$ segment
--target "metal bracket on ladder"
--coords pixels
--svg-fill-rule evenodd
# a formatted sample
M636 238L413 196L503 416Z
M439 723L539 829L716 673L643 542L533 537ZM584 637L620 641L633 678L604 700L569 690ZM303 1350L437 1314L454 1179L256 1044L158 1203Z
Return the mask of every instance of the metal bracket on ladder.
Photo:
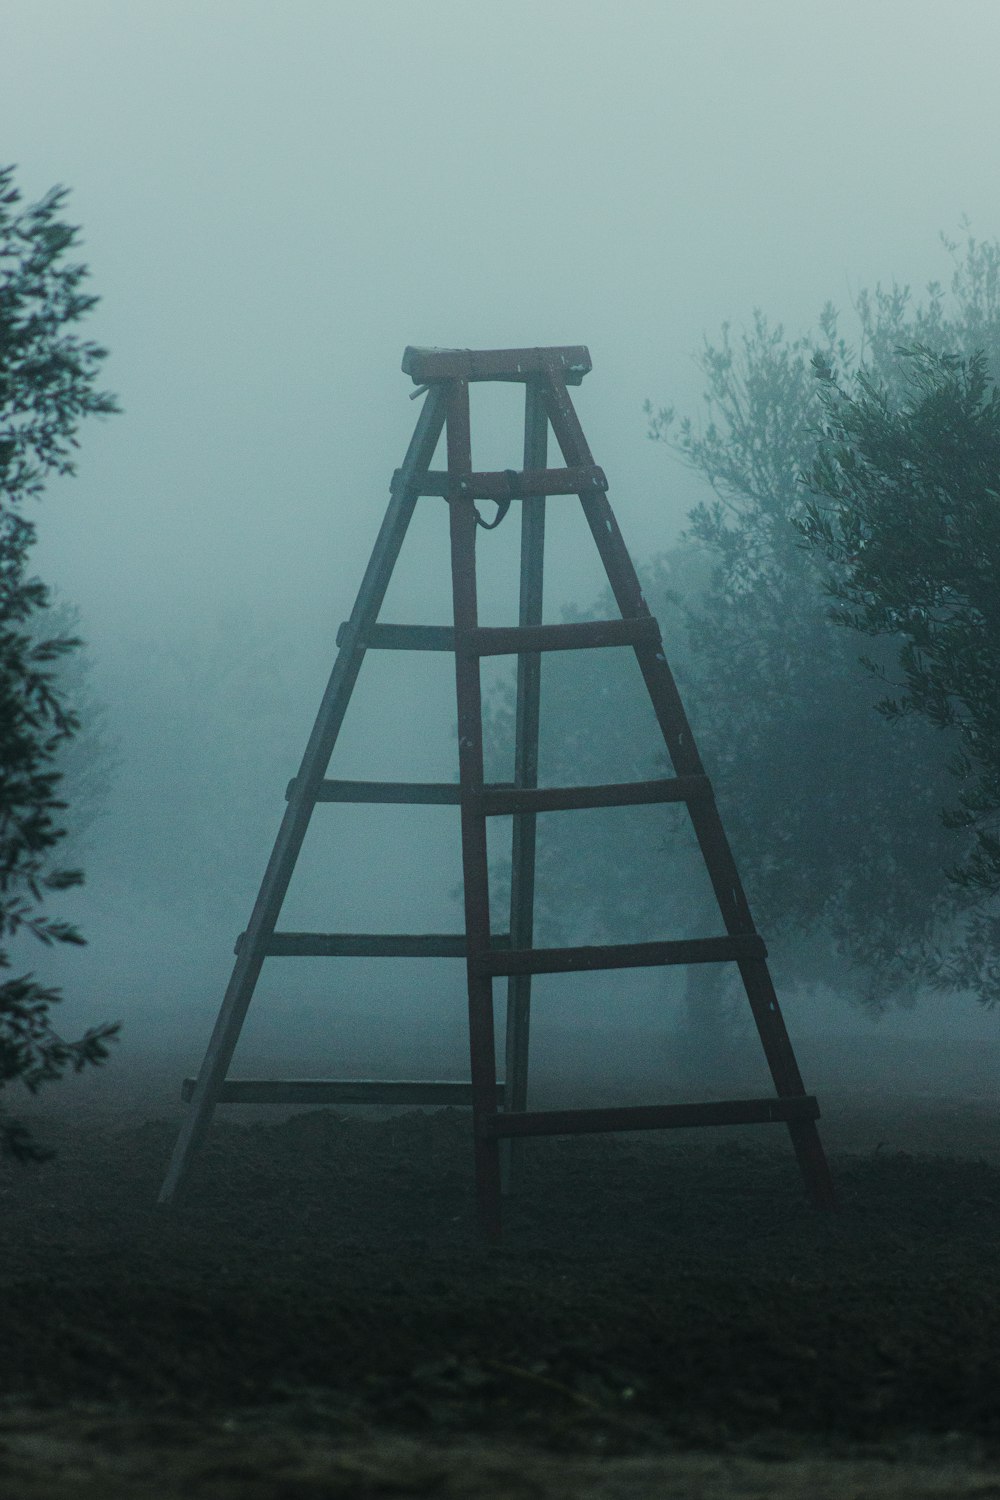
M218 1102L471 1104L479 1218L487 1233L499 1234L501 1213L501 1142L511 1151L527 1136L723 1124L782 1123L787 1127L808 1193L817 1208L834 1207L832 1183L816 1126L818 1105L805 1091L745 894L662 644L607 498L607 480L593 460L566 387L580 383L592 366L586 347L480 351L407 348L402 368L427 395L403 464L393 475L390 502L350 618L337 634L339 652L297 775L287 787L287 806L198 1078L183 1085L190 1103L159 1198L166 1205L179 1193ZM527 1096L532 974L729 961L739 970L776 1090L770 1098L586 1110L528 1111ZM423 1080L229 1080L229 1066L264 960L289 956L464 957L469 997L470 1083ZM693 940L538 949L533 940L536 821L539 812L666 802L685 803L718 904L723 933ZM275 931L278 917L314 807L320 802L456 805L460 807L466 928L462 934L318 934ZM622 647L633 649L676 774L637 783L538 788L540 669L544 651ZM364 657L368 649L444 651L454 654L459 734L459 783L392 783L327 779L328 766ZM556 625L542 624L545 498L576 494L606 571L621 619ZM415 506L427 495L448 499L454 624L413 627L377 619ZM477 499L521 503L521 584L517 627L482 627L478 620L476 578ZM475 381L519 382L526 388L523 470L479 473L472 465L468 386ZM480 660L500 653L517 656L514 783L484 782ZM486 834L489 816L513 816L510 932L493 933L490 919ZM492 980L507 977L506 1082L497 1082ZM447 439L447 470L429 469L443 429ZM547 467L550 428L562 453L563 468Z

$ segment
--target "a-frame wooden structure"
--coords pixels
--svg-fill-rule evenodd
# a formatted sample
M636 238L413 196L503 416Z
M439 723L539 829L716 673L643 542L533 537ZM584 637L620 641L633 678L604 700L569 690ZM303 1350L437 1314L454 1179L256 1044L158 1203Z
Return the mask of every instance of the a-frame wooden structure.
M651 616L567 388L579 383L592 366L585 347L487 351L406 349L402 368L427 394L402 467L393 476L390 503L349 620L338 634L339 652L249 921L197 1082L184 1085L190 1104L160 1196L161 1204L174 1200L219 1102L471 1103L479 1215L486 1232L499 1233L501 1200L500 1143L503 1138L700 1125L781 1122L787 1126L808 1193L817 1208L833 1207L832 1183L816 1126L817 1100L806 1095L750 909L666 656L656 620ZM530 987L533 974L693 963L736 963L776 1089L768 1098L553 1112L527 1110ZM465 957L468 981L471 1083L316 1080L227 1080L229 1066L264 960L281 956ZM717 901L722 933L693 939L565 948L534 947L535 819L540 812L665 802L685 803ZM312 813L318 802L456 804L460 807L466 931L459 935L312 934L276 931L279 914ZM632 647L673 766L674 776L636 783L550 788L537 786L541 654L548 650ZM459 742L459 784L350 782L327 779L328 765L367 649L448 651L455 659ZM572 624L542 625L542 572L546 496L578 496L622 618ZM452 627L383 624L377 618L413 511L421 496L443 496L449 503L454 620ZM522 503L520 621L516 627L482 627L478 623L476 570L477 502L489 500L505 511L513 500ZM475 472L470 448L469 383L479 381L519 382L526 387L524 465L520 471ZM515 779L512 785L484 783L480 666L483 656L517 655ZM497 814L514 818L510 934L494 934L490 921L486 821ZM508 976L506 1081L498 1084L494 1037L493 980ZM447 470L429 469L443 428L447 439ZM563 467L546 467L549 428L562 452Z

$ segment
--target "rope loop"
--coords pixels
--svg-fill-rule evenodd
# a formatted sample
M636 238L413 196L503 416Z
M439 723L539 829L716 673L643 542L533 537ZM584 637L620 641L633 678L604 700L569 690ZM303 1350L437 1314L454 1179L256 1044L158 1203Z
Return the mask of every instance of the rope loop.
M503 499L497 501L497 513L492 522L485 521L476 507L476 524L486 530L492 530L497 528L509 511L516 485L520 478L519 472L507 468L504 472L508 482L508 495Z

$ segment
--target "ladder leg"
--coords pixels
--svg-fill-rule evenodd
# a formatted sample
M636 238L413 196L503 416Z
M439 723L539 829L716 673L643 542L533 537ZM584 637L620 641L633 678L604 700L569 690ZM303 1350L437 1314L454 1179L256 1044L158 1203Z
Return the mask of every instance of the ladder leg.
M690 816L727 932L733 936L754 934L756 928L731 849L713 796L689 804ZM778 1097L796 1097L806 1094L765 959L741 961L740 972ZM635 646L636 657L677 775L704 775L704 768L676 686L661 645ZM579 498L618 605L624 618L650 616L635 570L605 493L590 491ZM833 1187L825 1154L814 1122L788 1122L792 1141L809 1196L819 1208L834 1208ZM546 405L552 427L567 464L583 466L594 462L565 384L551 375L545 385Z
M501 1226L500 1140L483 1132L483 1123L497 1112L495 1047L492 978L483 971L481 956L488 952L491 943L486 825L485 815L474 808L472 798L481 796L484 780L480 665L478 656L463 650L462 633L475 629L478 623L475 550L477 524L475 506L457 496L457 479L471 471L468 384L462 380L448 381L448 469L453 491L449 506L454 617L460 784L462 789L461 822L465 913L474 1145L478 1214L482 1229L493 1238L499 1235Z
M441 388L433 388L425 401L360 588L344 643L333 669L295 781L197 1081L191 1103L175 1145L158 1201L164 1206L172 1203L185 1182L192 1160L210 1124L264 960L267 943L273 932L325 773L364 655L358 632L377 617L417 499L417 478L429 465L444 422L445 406Z
M516 787L537 788L541 668L541 653L519 653L517 664L514 782ZM513 816L510 927L512 947L525 950L533 945L537 817L533 812ZM531 988L531 974L509 976L508 980L504 1109L508 1112L527 1109ZM544 552L545 498L541 496L522 501L519 626L534 626L542 623ZM524 469L546 468L548 422L543 394L535 381L526 382L525 408ZM503 1141L504 1192L510 1192L525 1143L517 1138Z
M782 1014L766 959L740 960L739 968L764 1053L779 1097L801 1096L806 1092ZM815 1207L824 1210L836 1209L836 1198L829 1166L814 1120L791 1121L787 1122L789 1134L806 1190Z

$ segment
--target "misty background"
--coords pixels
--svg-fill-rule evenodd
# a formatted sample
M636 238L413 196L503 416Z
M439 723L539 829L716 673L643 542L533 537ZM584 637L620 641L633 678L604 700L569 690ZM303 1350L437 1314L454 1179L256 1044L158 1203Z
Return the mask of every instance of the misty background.
M644 400L698 416L704 384L695 356L727 321L738 333L760 307L792 336L813 327L827 299L839 306L849 338L852 297L864 286L948 280L949 262L938 233L997 236L995 72L1000 13L992 3L757 3L408 3L0 0L0 143L27 200L65 183L100 303L84 331L110 348L101 383L119 396L125 415L83 427L78 477L50 485L38 511L37 572L81 613L94 725L114 765L101 815L76 841L88 883L68 904L89 947L23 958L66 989L58 1024L72 1035L103 1018L126 1022L108 1081L140 1057L170 1067L170 1086L199 1063L335 651L419 409L398 366L405 344L475 347L587 343L595 368L573 396L634 560L643 566L676 540L705 487L648 434ZM459 1075L465 1043L464 970L454 963L302 960L267 964L236 1059L323 1074ZM458 812L319 806L279 926L299 930L460 930ZM452 662L446 655L369 653L330 771L333 776L447 780L456 774ZM535 1044L569 1070L595 1036L614 1047L608 1068L622 1076L650 1033L676 1024L670 992L644 973L536 981ZM844 995L787 993L778 988L808 1087L822 1038L842 1038L842 1058L867 1057L874 1042L997 1046L997 1018L966 997L928 996L875 1021ZM381 618L447 624L450 590L445 504L422 500ZM546 619L594 605L604 578L581 516L554 500L547 525ZM520 389L473 389L473 451L478 468L520 467ZM482 619L491 624L516 618L517 517L479 540ZM747 1039L747 1078L764 1077L757 1042Z

